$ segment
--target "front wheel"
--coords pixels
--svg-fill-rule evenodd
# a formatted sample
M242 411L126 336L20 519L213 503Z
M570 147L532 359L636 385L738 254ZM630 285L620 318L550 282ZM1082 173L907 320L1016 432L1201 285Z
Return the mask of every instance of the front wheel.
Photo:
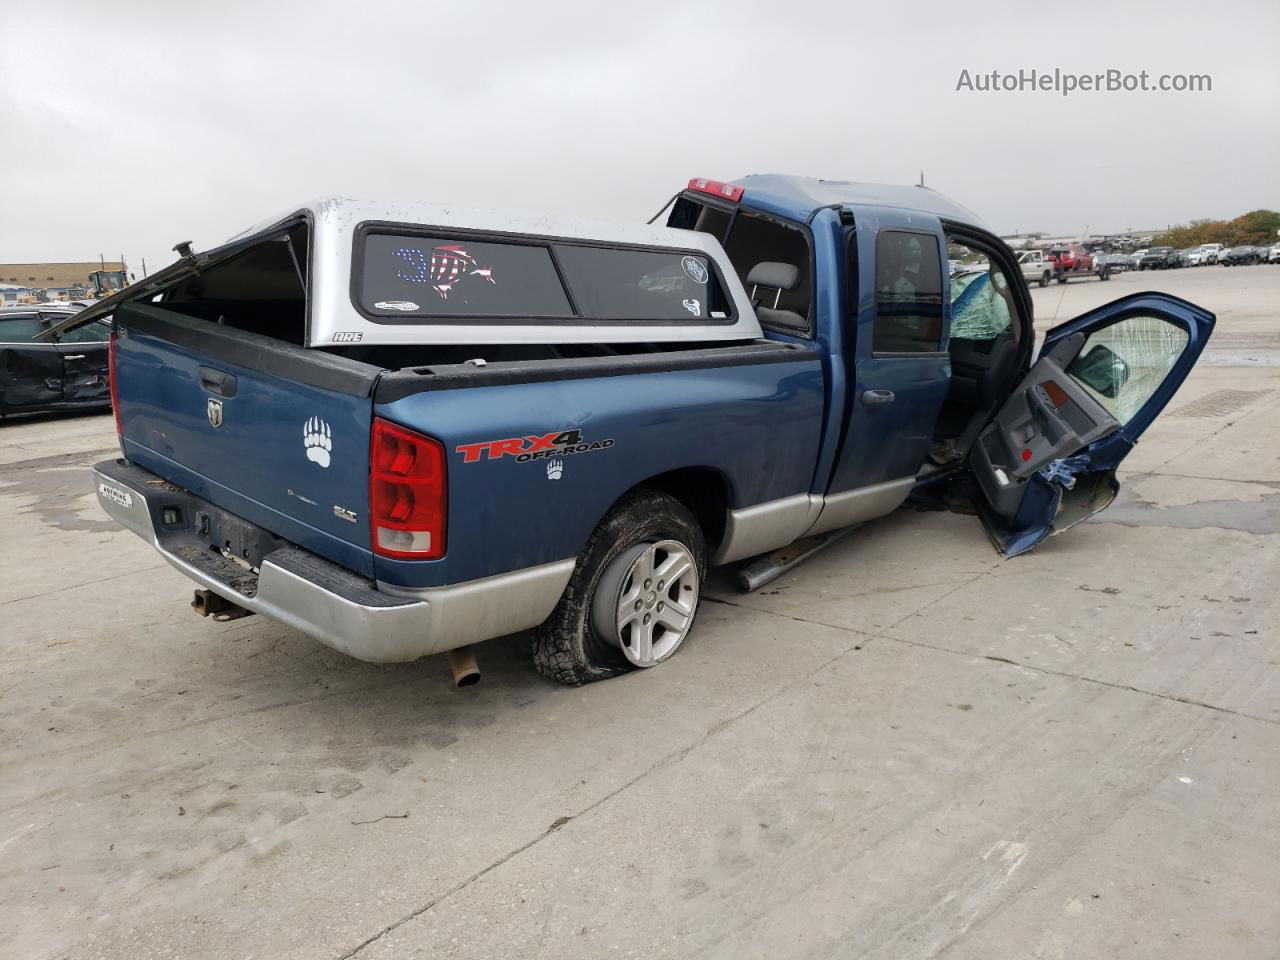
M1046 271L1041 275L1039 282L1039 286L1043 288L1047 286L1050 282L1051 276L1050 272Z
M707 568L705 539L697 520L681 502L666 493L640 488L625 495L606 515L587 542L563 596L549 618L533 634L533 655L536 668L545 676L570 685L580 685L664 662L678 650L692 629Z

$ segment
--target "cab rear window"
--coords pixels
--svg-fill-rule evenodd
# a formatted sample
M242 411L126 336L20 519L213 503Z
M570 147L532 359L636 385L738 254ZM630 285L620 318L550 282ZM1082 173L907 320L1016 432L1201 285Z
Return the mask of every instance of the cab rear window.
M369 232L358 242L356 300L363 313L375 322L455 321L498 319L508 322L561 322L732 323L732 308L710 259L703 252L608 245L567 243L548 238L472 239L458 236Z

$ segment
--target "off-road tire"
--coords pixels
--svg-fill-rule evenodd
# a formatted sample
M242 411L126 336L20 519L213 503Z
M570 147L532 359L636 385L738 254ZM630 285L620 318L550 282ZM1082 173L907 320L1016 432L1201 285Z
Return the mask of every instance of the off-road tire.
M686 546L694 557L700 582L704 579L707 567L705 538L696 519L682 503L670 495L641 487L626 494L609 511L591 535L578 558L567 588L549 618L534 631L532 649L535 667L542 675L568 685L576 686L616 676L633 669L621 651L595 635L591 615L591 603L603 571L618 556L638 543L674 540Z

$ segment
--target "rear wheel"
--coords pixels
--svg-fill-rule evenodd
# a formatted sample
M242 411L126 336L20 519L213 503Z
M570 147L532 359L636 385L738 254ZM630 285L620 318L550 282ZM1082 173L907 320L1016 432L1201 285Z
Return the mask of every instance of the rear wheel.
M707 567L705 541L697 521L685 506L667 494L641 488L624 496L600 522L579 558L567 589L549 619L533 632L534 664L542 675L575 686L615 676L628 670L655 666L673 655L691 632Z
M1051 277L1051 272L1045 271L1040 278L1039 283L1040 288L1046 287L1050 283Z

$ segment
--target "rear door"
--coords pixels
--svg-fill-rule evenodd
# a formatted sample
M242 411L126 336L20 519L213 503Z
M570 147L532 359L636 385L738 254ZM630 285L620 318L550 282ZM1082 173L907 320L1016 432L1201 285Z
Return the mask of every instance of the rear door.
M96 321L66 333L56 345L62 364L62 398L66 403L109 403L108 355L109 325L101 321ZM65 319L65 314L55 314L48 318L55 322Z
M36 311L0 311L0 412L20 412L24 407L41 408L56 404L62 400L62 362L56 348L50 344L32 340L45 329Z
M1051 533L1059 533L1110 505L1119 489L1115 469L1177 391L1200 355L1215 323L1214 314L1167 294L1143 293L1119 299L1047 332L1039 357L992 422L983 430L970 455L969 468L975 482L975 502L994 543L1005 557L1029 551Z
M847 413L847 430L831 480L829 495L887 484L897 484L905 498L927 454L940 408L947 395L951 373L947 334L950 305L944 286L947 277L946 242L939 220L924 215L861 209L856 214L856 228L847 231L847 289L857 298L846 304L846 323L853 330L854 382Z

